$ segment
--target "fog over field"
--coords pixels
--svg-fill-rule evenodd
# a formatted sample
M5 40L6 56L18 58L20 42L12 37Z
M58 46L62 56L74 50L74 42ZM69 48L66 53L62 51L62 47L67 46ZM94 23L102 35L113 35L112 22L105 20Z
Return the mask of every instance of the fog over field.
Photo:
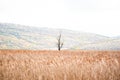
M120 80L120 0L0 0L0 80Z

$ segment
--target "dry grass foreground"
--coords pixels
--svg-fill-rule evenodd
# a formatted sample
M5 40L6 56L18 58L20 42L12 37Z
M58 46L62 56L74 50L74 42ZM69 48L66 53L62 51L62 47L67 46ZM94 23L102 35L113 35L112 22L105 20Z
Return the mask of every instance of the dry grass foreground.
M0 80L120 80L120 51L59 51L38 51L20 50L0 50Z

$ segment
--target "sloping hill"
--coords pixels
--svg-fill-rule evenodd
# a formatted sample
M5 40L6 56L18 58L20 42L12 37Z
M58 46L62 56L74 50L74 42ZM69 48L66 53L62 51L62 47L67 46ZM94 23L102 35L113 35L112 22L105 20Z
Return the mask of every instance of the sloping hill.
M79 47L79 49L88 50L120 50L120 39L110 39L112 40L108 40L96 43L92 44L88 44L81 47Z
M104 36L99 35L91 33L79 32L69 30L61 29L44 28L33 27L21 25L15 24L1 23L0 26L0 49L37 49L41 50L45 49L49 50L47 49L57 49L56 45L57 41L56 39L58 36L60 31L61 33L62 31L62 38L64 42L64 44L63 48L66 49L75 49L75 46L79 47L79 49L87 49L86 45L87 46L90 47L92 43L93 45L100 42L100 45L102 41L106 46L106 42L104 43L104 41L111 40L111 38ZM94 49L92 46L91 49ZM99 46L97 45L95 45L95 46ZM114 42L109 42L112 43ZM119 47L118 45L117 47ZM98 47L97 49L99 49Z

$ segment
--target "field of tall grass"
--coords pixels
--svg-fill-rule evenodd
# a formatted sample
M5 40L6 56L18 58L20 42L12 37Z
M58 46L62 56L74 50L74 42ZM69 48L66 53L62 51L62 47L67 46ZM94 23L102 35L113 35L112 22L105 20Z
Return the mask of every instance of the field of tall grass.
M120 80L120 51L66 51L41 51L23 50L0 50L0 80Z

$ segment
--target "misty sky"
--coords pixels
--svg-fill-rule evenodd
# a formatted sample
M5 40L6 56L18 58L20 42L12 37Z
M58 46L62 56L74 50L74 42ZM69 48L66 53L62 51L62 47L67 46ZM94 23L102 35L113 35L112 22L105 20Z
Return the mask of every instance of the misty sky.
M74 30L89 32L95 33L107 36L116 36L120 35L120 0L0 0L0 22L5 23L14 23L26 25L42 27L43 27L62 28Z

